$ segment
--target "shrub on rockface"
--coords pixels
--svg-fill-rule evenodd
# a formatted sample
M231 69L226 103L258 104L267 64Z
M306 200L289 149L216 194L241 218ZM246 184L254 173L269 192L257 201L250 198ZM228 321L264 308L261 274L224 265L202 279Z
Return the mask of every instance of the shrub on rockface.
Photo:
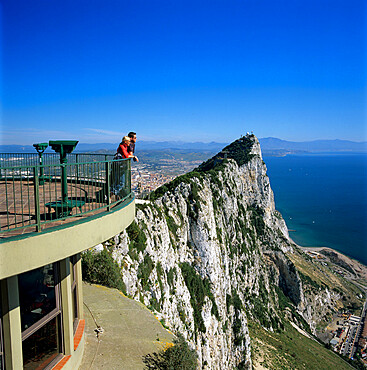
M129 250L136 250L139 252L137 253L142 252L145 250L146 246L146 237L144 233L135 221L133 221L127 228L126 230L130 240Z
M109 287L118 289L125 293L126 293L126 287L123 281L121 274L121 270L118 264L107 250L103 249L100 253L95 253L89 250L85 251L82 255L82 269L83 279L88 282L103 285Z
M193 266L186 262L180 264L181 272L191 296L190 302L192 307L194 311L194 324L196 329L204 333L206 332L206 328L203 320L201 311L204 304L205 299L206 295L211 300L212 304L212 308L211 312L219 321L220 319L219 312L213 295L211 291L209 279L204 279L198 274Z
M151 273L155 266L154 263L149 255L145 255L144 259L138 267L137 276L143 289L148 291L151 284L149 277Z

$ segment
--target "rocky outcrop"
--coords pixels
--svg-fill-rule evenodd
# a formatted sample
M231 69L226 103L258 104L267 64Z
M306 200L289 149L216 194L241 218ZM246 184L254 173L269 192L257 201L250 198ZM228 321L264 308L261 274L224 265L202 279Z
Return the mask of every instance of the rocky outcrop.
M148 306L175 333L181 332L197 351L201 368L212 369L251 368L251 341L248 330L247 320L256 320L269 330L282 328L281 301L289 300L300 314L312 323L313 314L309 299L305 300L302 282L294 265L287 257L296 247L289 237L285 222L275 207L273 194L262 158L259 142L255 136L249 135L236 141L192 172L178 178L157 190L149 203L138 206L135 223L107 244L121 267L127 294Z

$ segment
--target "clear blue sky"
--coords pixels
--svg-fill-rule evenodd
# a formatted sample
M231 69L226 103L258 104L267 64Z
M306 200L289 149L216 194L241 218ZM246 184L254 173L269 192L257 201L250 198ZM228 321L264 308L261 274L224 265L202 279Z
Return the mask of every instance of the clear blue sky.
M84 143L117 142L130 130L137 131L140 140L231 141L247 131L253 131L259 137L273 136L288 140L343 139L358 141L367 140L366 51L366 0L271 0L206 1L72 0L3 0L0 10L1 30L1 79L2 127L1 144L27 144L54 139L76 139Z

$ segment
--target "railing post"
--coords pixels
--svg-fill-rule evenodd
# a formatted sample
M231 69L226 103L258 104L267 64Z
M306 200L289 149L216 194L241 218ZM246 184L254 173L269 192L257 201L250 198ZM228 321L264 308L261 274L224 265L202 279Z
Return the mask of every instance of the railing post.
M35 167L33 167L34 189L34 202L35 206L36 226L36 231L39 232L41 231L41 227L40 210L40 206L39 187L39 180L38 169L35 165Z
M78 158L78 154L74 154L76 155L76 181L80 180L79 179L79 167L78 162L79 164Z
M111 185L110 180L111 166L111 162L109 161L107 162L106 163L106 193L105 195L107 199L106 198L107 206L107 211L110 211L110 187Z
M2 159L2 162L5 162L6 157L5 159L4 154L0 154L0 158ZM4 178L3 177L2 174L2 170L0 165L0 179ZM6 167L6 164L5 165Z
M67 203L68 199L67 179L67 170L65 162L63 164L62 162L60 166L61 168L61 189L62 201L65 205Z
M128 160L127 172L126 176L127 180L127 194L130 194L131 192L131 163L132 159Z

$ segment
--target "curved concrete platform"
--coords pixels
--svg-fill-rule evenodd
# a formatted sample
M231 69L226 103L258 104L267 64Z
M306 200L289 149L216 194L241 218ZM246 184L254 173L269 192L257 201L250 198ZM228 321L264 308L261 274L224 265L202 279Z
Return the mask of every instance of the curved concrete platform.
M115 289L83 283L84 307L84 317L86 321L84 354L80 370L112 369L143 369L142 356L165 347L168 343L172 343L174 335L168 332L147 308L139 302L125 297L122 293ZM103 329L103 333L97 335L95 330L100 325Z
M135 201L132 197L131 199L110 211L86 218L75 224L73 223L67 224L63 227L45 230L44 232L27 234L18 239L3 240L0 244L0 280L58 261L92 247L116 235L127 227L134 220L135 214Z

